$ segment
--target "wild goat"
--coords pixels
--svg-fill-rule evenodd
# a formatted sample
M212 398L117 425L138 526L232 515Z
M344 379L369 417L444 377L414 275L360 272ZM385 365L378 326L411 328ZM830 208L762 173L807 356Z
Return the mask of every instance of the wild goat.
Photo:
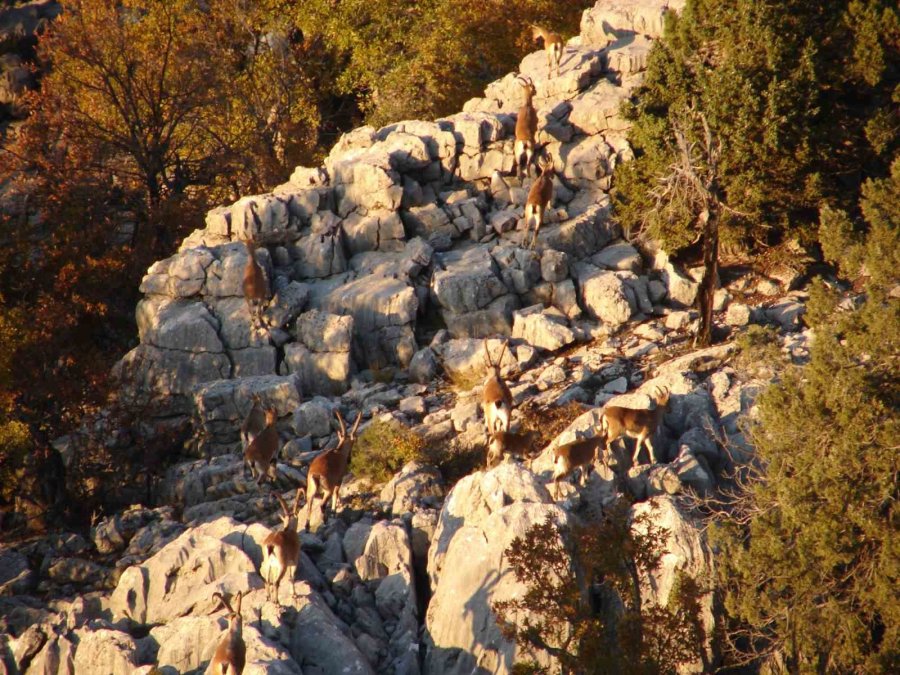
M593 461L597 458L599 448L603 441L604 436L597 436L587 439L575 441L559 446L554 449L555 462L552 479L554 483L555 493L555 498L559 499L559 481L577 468L581 468L580 481L582 488L586 482L588 470Z
M486 366L490 372L483 386L482 399L483 412L488 435L498 432L509 432L513 404L511 392L500 374L500 365L508 346L508 341L504 342L499 359L494 363L491 358L487 339L484 339L484 357Z
M263 566L265 570L264 580L266 585L267 599L279 604L278 591L282 578L287 574L292 590L292 597L296 598L296 589L293 581L300 554L300 541L297 529L297 515L299 510L302 488L298 488L292 510L289 510L281 495L275 494L282 510L282 518L283 526L281 530L268 534L263 543L263 551L264 557Z
M535 140L538 122L537 113L533 103L533 97L536 93L536 89L531 79L519 74L517 80L524 90L525 96L525 103L520 107L516 121L514 151L516 163L516 174L520 179L523 173L529 176L531 175L531 164L535 148Z
M229 625L226 633L219 642L209 668L208 672L214 675L241 675L245 665L246 657L246 647L242 635L242 621L241 612L242 594L240 590L235 597L235 603L234 608L225 596L218 592L213 594L213 598L218 598L228 611Z
M257 486L261 484L263 476L267 476L274 482L276 475L274 461L280 448L280 438L276 427L277 417L277 410L273 407L265 410L265 419L266 425L263 429L247 446L244 451L244 468L249 467L251 478L256 477Z
M535 180L530 189L527 198L524 212L525 228L522 241L523 246L527 241L532 220L534 223L534 234L530 246L533 250L536 245L539 231L543 221L545 211L553 199L553 179L555 172L552 161L548 159L540 161L541 174L539 178Z
M632 465L637 465L642 444L646 443L648 449L650 453L650 463L654 461L655 452L651 440L664 416L667 409L670 395L667 388L656 388L652 397L655 405L652 409L633 409L617 406L606 406L603 411L600 424L602 431L606 438L607 451L612 453L612 444L622 436L637 438Z
M562 37L558 34L535 25L532 25L532 39L535 40L541 39L545 50L547 54L548 66L548 77L551 76L553 68L555 65L557 77L559 74L559 66L561 59L564 45Z
M252 402L251 407L242 423L240 430L240 435L242 443L242 448L246 450L247 446L262 432L266 425L265 411L262 405L260 397L257 393L252 393L251 398Z
M357 432L363 412L358 413L351 431L347 434L345 422L339 410L334 412L340 426L337 436L337 445L316 457L310 464L307 476L307 521L305 527L309 532L313 500L317 494L319 487L323 489L323 516L329 497L332 501L331 513L336 513L339 497L339 490L344 477L346 475L353 446L357 437Z
M256 246L254 242L246 239L244 243L246 247L248 258L243 278L243 289L245 298L247 302L251 317L251 321L262 327L262 313L263 307L270 297L269 289L265 273L255 257Z
M488 469L499 464L504 455L511 455L520 457L526 460L530 470L533 445L538 435L535 431L520 433L505 431L496 431L491 434L491 441L488 447L486 465Z

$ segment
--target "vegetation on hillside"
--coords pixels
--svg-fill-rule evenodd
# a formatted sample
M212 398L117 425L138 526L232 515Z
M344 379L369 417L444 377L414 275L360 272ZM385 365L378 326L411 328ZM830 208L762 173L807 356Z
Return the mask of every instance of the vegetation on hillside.
M654 188L677 160L674 126L692 112L702 112L720 144L719 186L726 209L722 214L722 241L770 244L787 235L814 240L819 208L824 202L854 213L860 187L866 178L884 176L900 143L900 13L890 0L848 0L824 3L789 0L762 3L751 0L688 0L681 15L668 14L665 37L652 50L644 83L635 93L635 102L626 112L635 124L629 135L637 160L618 169L616 208L621 223L634 234L641 230L664 241L670 252L697 242L702 228L691 204L674 204L663 210L655 209ZM703 127L697 123L683 125L689 143L703 143Z
M264 190L287 179L295 165L319 160L339 134L367 120L376 123L416 115L437 116L454 112L465 98L479 94L486 83L515 68L520 58L532 48L528 21L535 20L571 35L576 32L583 1L561 5L545 0L526 0L518 5L516 18L488 3L436 0L427 3L228 0L158 2L154 0L62 0L63 12L39 41L41 87L27 102L31 114L14 138L0 146L0 240L6 252L0 266L0 473L14 486L27 450L40 446L49 454L48 440L71 429L107 399L109 367L135 342L134 310L141 276L152 261L170 254L183 236L199 225L208 206Z
M900 605L897 600L900 571L897 504L900 472L900 366L900 300L896 296L900 274L900 159L889 178L865 182L861 207L870 230L863 239L848 232L846 214L831 213L822 223L820 236L826 251L842 272L852 278L866 274L865 300L857 307L837 306L835 292L819 282L813 288L808 318L816 332L809 365L786 372L781 382L768 389L759 401L759 417L750 429L758 460L737 495L736 502L721 512L716 533L720 551L720 579L732 625L733 654L738 660L777 655L789 672L896 672L900 664Z
M694 662L708 667L699 599L702 592L695 581L686 575L680 575L664 607L642 603L640 579L646 579L660 564L667 532L653 524L645 514L630 519L627 504L623 500L608 511L601 522L576 526L562 531L552 520L535 525L523 537L515 539L504 554L517 581L527 588L521 597L493 604L502 632L531 656L553 657L562 673L601 674L612 673L651 675L676 672L678 667ZM550 672L535 661L518 663L514 672L535 674Z

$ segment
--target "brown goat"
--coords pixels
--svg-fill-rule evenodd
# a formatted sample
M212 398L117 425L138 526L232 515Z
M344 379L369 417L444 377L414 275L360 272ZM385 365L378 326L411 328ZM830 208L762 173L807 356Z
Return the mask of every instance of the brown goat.
M246 647L242 635L242 618L241 614L242 592L240 591L236 594L234 608L226 597L217 592L213 594L213 598L218 598L228 611L229 625L226 633L219 642L210 665L208 672L214 675L241 675L246 661Z
M563 51L564 45L562 37L558 34L535 25L532 25L532 40L536 40L541 39L545 50L547 54L548 66L548 77L552 75L553 68L555 65L557 77L559 74L559 66Z
M524 174L531 176L531 164L534 153L538 121L537 112L533 103L533 97L536 93L536 89L531 79L524 76L518 75L517 80L524 90L525 98L524 104L520 107L516 121L514 151L516 163L516 173L519 178Z
M246 247L248 258L243 278L243 292L248 305L252 321L261 327L263 326L262 313L264 306L270 298L269 286L264 271L255 257L256 246L254 242L246 239L244 243Z
M329 498L332 500L331 513L336 513L339 500L339 490L348 468L352 449L357 437L357 432L363 412L358 413L351 431L347 434L345 422L339 410L334 412L340 426L337 437L337 445L317 456L310 464L307 475L307 521L305 527L308 532L310 528L310 520L313 501L317 494L320 486L323 491L323 517Z
M534 234L530 246L533 250L536 245L540 228L543 222L545 210L550 204L553 198L553 179L555 171L551 160L546 160L541 162L542 173L538 179L533 182L528 194L524 211L525 227L522 243L526 244L532 221L534 222Z
M518 456L526 460L530 470L533 445L538 435L536 431L529 431L522 433L518 433L506 431L496 431L491 434L491 441L488 447L486 465L488 469L499 464L504 455Z
M650 454L650 460L652 464L655 452L651 440L664 416L668 406L670 394L667 388L657 388L654 393L653 398L655 405L652 409L633 409L616 406L606 406L603 411L601 419L601 429L606 438L606 447L608 452L612 453L612 444L621 437L626 436L637 439L632 464L637 466L642 444L646 444Z
M503 357L508 347L508 341L504 342L500 356L495 364L491 358L487 339L484 339L484 357L486 366L490 372L483 386L482 399L482 406L488 435L502 431L509 431L513 405L511 392L500 374L500 366Z
M277 412L274 407L266 409L265 414L266 426L248 445L244 451L244 468L250 468L251 478L256 476L258 486L264 475L269 477L273 482L276 479L274 461L280 448L280 438L276 427L277 417Z
M294 582L294 576L300 553L300 542L297 530L297 515L299 510L302 488L297 488L293 509L289 511L281 495L275 494L282 510L282 529L271 533L266 537L263 543L263 552L264 556L263 567L267 569L264 578L268 599L279 605L278 591L282 578L287 574L292 591L292 597L296 598L296 588Z
M251 398L252 402L251 407L243 421L240 430L240 435L242 443L242 447L245 451L247 446L262 432L266 425L265 411L262 405L260 397L257 393L252 393Z
M580 481L582 488L586 482L588 470L597 457L599 449L603 441L603 436L596 436L591 438L575 441L559 446L554 449L555 464L552 478L555 489L555 498L559 499L559 481L577 468L581 468Z

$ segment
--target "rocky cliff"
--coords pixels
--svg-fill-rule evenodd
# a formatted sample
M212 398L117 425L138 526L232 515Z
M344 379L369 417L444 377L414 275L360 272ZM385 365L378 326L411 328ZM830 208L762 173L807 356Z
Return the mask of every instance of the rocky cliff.
M732 344L690 352L696 274L676 269L663 252L640 251L623 239L610 216L608 195L615 166L631 157L618 107L640 80L652 38L659 34L666 3L660 0L601 1L583 15L581 34L568 41L558 77L548 78L544 53L529 54L519 68L536 83L540 140L558 170L552 207L535 251L520 247L524 198L530 183L512 178L515 116L523 95L513 73L494 83L456 115L432 122L405 121L380 129L364 127L342 137L321 167L297 169L286 185L213 211L175 255L150 267L137 313L141 342L117 367L131 398L155 398L162 420L193 418L209 456L170 467L159 492L160 508L135 507L97 523L90 540L68 533L0 550L1 597L4 662L11 672L202 672L227 623L212 593L242 591L248 673L508 673L523 654L498 628L491 604L523 594L503 554L512 540L547 518L562 525L589 520L627 493L633 518L645 513L666 530L665 554L655 574L640 580L643 604L666 604L677 572L685 571L702 583L702 622L710 636L717 620L709 545L693 519L690 496L713 492L721 475L752 453L738 425L764 381L730 362ZM281 585L280 606L266 600L261 574L263 540L279 524L275 490L288 497L305 482L309 461L335 440L334 409L399 422L424 438L427 445L460 453L485 451L480 399L485 347L497 359L503 335L511 339L500 369L510 381L516 427L533 411L577 403L579 412L537 454L529 469L512 460L465 476L450 488L436 466L411 462L383 486L360 478L344 481L341 515L324 523L320 504L300 517L302 551L295 580ZM558 500L548 488L555 446L595 434L601 405L622 394L640 408L658 386L672 394L648 463L631 467L624 457L596 464L584 489L564 483ZM748 273L717 292L717 322L737 329L754 321L774 324L785 351L803 360L810 334L799 331L804 294L787 294L794 279L761 279ZM255 394L279 412L281 441L277 484L260 489L243 475L237 432ZM247 239L255 241L274 293L261 328L252 325L242 289ZM709 662L717 657L711 638L704 647Z

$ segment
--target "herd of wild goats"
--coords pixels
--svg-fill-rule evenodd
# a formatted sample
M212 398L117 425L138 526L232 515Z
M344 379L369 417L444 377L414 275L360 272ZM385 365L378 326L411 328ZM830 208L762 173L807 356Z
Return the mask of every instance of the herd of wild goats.
M555 498L559 499L559 481L577 468L581 470L580 483L584 484L589 466L601 457L601 444L609 457L612 452L612 444L625 435L637 439L632 463L637 463L642 446L646 445L653 459L652 438L667 408L670 393L664 389L656 389L651 409L632 409L608 405L603 409L595 436L555 447L553 477ZM500 364L509 343L504 343L500 356L494 363L485 340L485 364L489 372L483 387L482 405L488 438L487 467L496 466L503 457L518 456L529 461L535 432L520 433L510 430L513 404L512 395L500 372ZM330 500L332 514L336 513L339 502L339 489L346 474L362 414L358 414L349 432L340 411L335 411L339 426L336 444L313 459L308 468L305 497L307 507L306 530L310 528L313 500L323 492L323 518ZM301 486L290 510L280 494L275 494L282 510L282 528L268 535L262 544L264 559L261 571L265 584L267 599L278 604L278 589L283 578L293 579L301 550L298 529L298 517L303 491ZM252 405L240 428L245 474L248 468L258 485L265 478L275 481L275 462L281 445L276 426L277 414L274 408L264 408L254 393ZM243 592L230 598L218 593L214 595L228 611L229 627L218 646L208 672L218 675L241 675L246 659L246 650L242 635L241 601ZM529 77L518 75L518 80L525 92L525 102L519 111L515 131L516 174L531 176L538 119L532 100L537 90ZM525 244L533 222L534 230L530 247L535 247L545 211L552 199L554 167L551 159L542 156L536 159L540 172L530 188L525 205L525 229L520 243ZM244 241L249 255L243 281L243 288L253 323L263 328L262 312L270 297L269 285L264 272L256 259L254 242ZM558 72L564 42L559 35L534 26L532 38L542 40L548 57L548 73Z

